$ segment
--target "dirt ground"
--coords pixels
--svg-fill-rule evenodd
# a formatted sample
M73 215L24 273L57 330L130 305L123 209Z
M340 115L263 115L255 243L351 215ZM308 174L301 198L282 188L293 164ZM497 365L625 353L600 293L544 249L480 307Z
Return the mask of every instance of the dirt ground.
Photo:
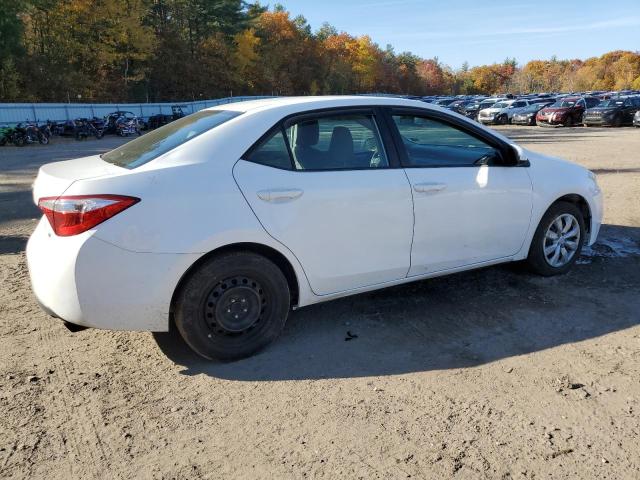
M176 335L88 330L73 334L40 310L31 294L23 250L38 215L28 191L37 169L43 163L105 150L122 140L111 138L87 142L60 141L48 147L0 147L0 478L88 479L93 478L327 478L469 478L640 479L640 129L557 129L503 127L502 131L528 148L572 159L595 171L605 193L606 213L599 243L587 251L569 275L550 279L535 277L513 264L405 285L294 311L279 342L255 357L231 364L208 363L191 354ZM358 337L345 342L348 332Z

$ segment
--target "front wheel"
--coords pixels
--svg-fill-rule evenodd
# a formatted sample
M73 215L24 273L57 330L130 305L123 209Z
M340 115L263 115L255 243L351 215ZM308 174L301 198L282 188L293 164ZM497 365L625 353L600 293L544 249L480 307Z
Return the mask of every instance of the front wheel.
M206 261L184 282L176 296L174 318L178 330L188 345L197 353L205 358L227 361L243 358L254 354L276 339L284 327L290 307L290 294L287 281L281 270L267 258L250 252L235 252L213 257Z
M551 276L566 273L579 257L583 244L585 236L584 220L581 212L576 205L566 202L557 202L551 206L542 218L534 235L530 248L527 262L532 271L544 276Z

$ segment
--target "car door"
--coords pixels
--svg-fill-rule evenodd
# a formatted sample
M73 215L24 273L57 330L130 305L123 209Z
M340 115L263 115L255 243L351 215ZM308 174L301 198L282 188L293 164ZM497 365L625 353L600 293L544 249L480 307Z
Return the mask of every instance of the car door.
M528 102L523 100L518 100L513 103L509 106L508 113L508 118L511 120L516 113L520 113L528 104Z
M274 128L235 164L233 175L256 216L269 234L289 249L300 261L315 294L324 295L405 278L409 270L413 222L413 210L411 188L394 152L385 150L377 118L373 109L329 111L292 117Z
M388 120L393 132L400 157L412 187L415 220L410 275L420 275L509 257L521 250L530 222L532 203L532 184L525 166L508 166L504 165L505 149L511 148L494 139L477 127L465 127L458 121L452 123L440 115L410 111L396 110L389 112Z

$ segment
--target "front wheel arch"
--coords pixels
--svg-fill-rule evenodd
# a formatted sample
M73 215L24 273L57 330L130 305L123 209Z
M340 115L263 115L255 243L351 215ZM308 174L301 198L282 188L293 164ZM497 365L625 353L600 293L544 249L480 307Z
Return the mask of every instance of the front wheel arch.
M571 194L567 194L560 197L550 204L545 213L554 205L559 202L565 202L572 203L577 206L582 214L585 227L586 238L588 239L591 233L591 226L592 219L591 210L589 205L586 199L582 196L578 194L573 193Z

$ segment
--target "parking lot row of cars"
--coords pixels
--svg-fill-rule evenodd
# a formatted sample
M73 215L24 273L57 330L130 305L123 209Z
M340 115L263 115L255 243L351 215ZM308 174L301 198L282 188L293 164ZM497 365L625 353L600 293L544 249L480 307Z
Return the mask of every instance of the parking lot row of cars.
M501 96L413 97L449 109L484 124L500 124L558 126L609 126L618 127L626 125L640 126L640 91L622 91L618 92L584 92L568 94L546 93L515 96L510 94Z

